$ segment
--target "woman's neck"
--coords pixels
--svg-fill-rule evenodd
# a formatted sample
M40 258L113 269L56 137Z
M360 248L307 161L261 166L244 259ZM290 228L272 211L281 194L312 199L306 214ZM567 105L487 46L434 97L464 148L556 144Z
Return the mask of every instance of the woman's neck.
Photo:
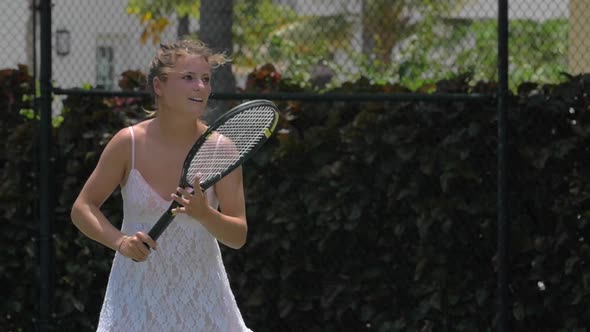
M202 122L197 119L188 119L185 117L176 117L157 114L152 123L156 131L164 142L172 144L189 144L195 141L204 131L206 127Z

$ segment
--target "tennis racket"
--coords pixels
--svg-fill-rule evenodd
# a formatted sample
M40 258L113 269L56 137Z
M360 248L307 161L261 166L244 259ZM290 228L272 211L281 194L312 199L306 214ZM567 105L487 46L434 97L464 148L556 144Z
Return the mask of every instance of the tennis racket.
M199 137L187 155L183 165L179 186L183 188L192 186L197 175L200 177L200 186L202 191L206 190L246 161L268 140L275 130L279 117L278 110L275 104L267 100L253 100L236 106L220 117ZM174 200L171 205L151 229L148 234L153 240L157 240L175 218L171 211L181 205Z

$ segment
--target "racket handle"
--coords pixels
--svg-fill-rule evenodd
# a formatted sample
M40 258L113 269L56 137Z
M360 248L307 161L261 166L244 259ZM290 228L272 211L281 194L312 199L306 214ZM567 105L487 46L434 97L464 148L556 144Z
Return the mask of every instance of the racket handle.
M154 241L156 241L172 221L175 217L172 213L173 209L178 207L180 204L175 201L174 200L168 209L160 218L156 223L151 229L148 234ZM151 250L150 246L144 242L147 249Z
M160 218L156 223L151 229L148 234L154 241L156 241L173 220L175 216L172 214L172 210L178 207L180 204L175 201L174 200L168 209Z

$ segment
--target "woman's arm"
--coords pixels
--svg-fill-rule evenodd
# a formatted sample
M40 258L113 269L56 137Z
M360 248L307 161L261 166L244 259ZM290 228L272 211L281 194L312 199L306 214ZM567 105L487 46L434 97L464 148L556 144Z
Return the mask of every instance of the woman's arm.
M114 250L118 250L126 256L141 261L146 259L149 252L142 242L148 243L152 248L156 247L154 241L146 235L139 232L132 236L128 237L111 224L100 210L103 203L123 180L125 176L131 150L131 138L128 130L124 129L118 132L106 146L95 169L88 179L72 207L71 218L74 224L88 237Z
M205 194L199 190L192 194L181 188L177 191L183 196L180 197L174 194L171 197L183 206L174 210L175 213L187 213L202 224L218 241L229 247L236 249L240 248L245 244L247 235L247 226L243 185L242 168L240 166L215 184L215 190L220 206L221 212L214 209L208 205ZM200 181L197 177L195 180L194 188L198 188Z

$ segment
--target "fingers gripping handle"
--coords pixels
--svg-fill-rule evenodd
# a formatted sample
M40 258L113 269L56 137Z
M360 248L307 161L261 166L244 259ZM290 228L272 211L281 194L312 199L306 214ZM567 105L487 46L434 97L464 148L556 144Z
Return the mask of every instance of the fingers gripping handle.
M179 202L173 201L168 209L160 218L152 228L148 234L155 242L173 220L175 216L172 212L172 210L180 206ZM149 245L144 242L144 245L149 249L151 249Z

